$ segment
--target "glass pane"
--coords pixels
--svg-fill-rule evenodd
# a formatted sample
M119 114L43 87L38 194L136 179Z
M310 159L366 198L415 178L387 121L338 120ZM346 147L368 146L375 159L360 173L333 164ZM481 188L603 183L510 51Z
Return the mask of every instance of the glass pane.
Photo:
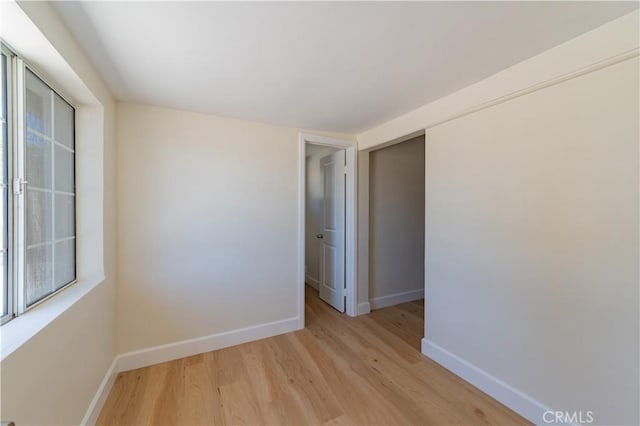
M70 237L75 236L75 214L74 209L75 197L70 195L62 194L55 194L55 235L54 239L57 240Z
M35 130L47 136L51 137L51 121L52 117L51 110L51 97L52 91L37 77L33 73L27 69L26 72L26 99L27 103L26 110L26 123L28 128Z
M27 132L26 161L26 177L30 187L34 188L51 189L51 142L31 132Z
M2 170L0 172L0 183L5 184L8 182L7 154L7 145L6 141L8 140L8 129L6 123L1 123L1 132L2 130L0 145L0 158L2 166Z
M2 285L2 295L0 296L1 312L2 316L6 315L8 311L8 291L7 268L7 257L4 252L0 252L0 265L2 280L3 280Z
M0 235L2 240L0 246L0 250L6 250L8 247L8 188L4 187L1 192L2 192L2 197L0 202L1 204L0 210L2 213L2 231Z
M74 193L74 154L59 146L55 146L55 190L60 191Z
M75 241L74 239L55 244L55 288L56 290L75 280Z
M27 189L26 224L26 241L28 246L40 243L49 242L52 240L52 204L51 193Z
M53 239L69 238L75 236L75 197L66 193L75 193L74 144L74 109L31 72L27 69L26 76L27 143L25 148L26 166L26 178L29 182L26 194L26 223L25 227L27 251L26 258L26 303L30 305L67 284L75 279L75 239L54 243Z
M39 300L52 292L53 285L52 280L52 269L53 263L52 248L50 244L29 249L26 252L26 302L28 306Z
M73 134L74 134L74 113L73 108L58 95L54 94L55 98L54 102L55 132L55 140L72 149L74 148Z

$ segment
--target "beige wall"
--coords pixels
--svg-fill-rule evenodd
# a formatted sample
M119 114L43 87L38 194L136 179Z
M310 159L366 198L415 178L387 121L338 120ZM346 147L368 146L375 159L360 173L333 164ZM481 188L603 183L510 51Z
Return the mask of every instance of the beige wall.
M556 410L591 410L597 424L638 424L639 294L638 284L639 116L638 61L637 57L454 120L427 130L427 156L426 339Z
M357 159L358 163L357 190L357 226L358 230L357 243L357 302L359 307L365 308L369 307L369 208L370 152L366 151L358 151ZM362 312L367 312L364 308Z
M115 355L114 314L114 287L112 279L95 288L2 362L1 367L2 394L1 413L3 419L15 421L16 425L76 425L80 423Z
M425 219L424 214L425 174L424 135L404 142L371 152L369 162L370 181L369 194L369 243L369 298L373 300L400 293L422 291L424 287L424 235Z
M23 345L1 362L1 419L15 421L17 425L64 425L79 424L115 355L115 250L116 244L115 199L115 103L106 87L49 4L42 2L26 2L19 5L41 33L29 39L29 43L40 43L40 37L52 46L53 57L65 66L51 71L45 66L39 67L72 96L81 111L94 111L87 114L95 118L94 112L101 111L97 121L103 128L103 147L96 153L99 165L92 171L79 171L79 193L89 187L93 193L102 191L103 217L96 214L91 217L78 217L79 227L92 226L104 227L102 233L93 233L103 235L100 245L93 253L79 253L79 275L87 264L90 269L104 266L105 279ZM85 86L76 93L89 91L101 106L84 105L85 100L75 96L76 92L68 80L57 81L55 76L76 74ZM95 140L77 140L80 159L95 148ZM93 123L80 129L86 134L96 131ZM80 287L89 283L81 281L70 292L80 291ZM82 180L82 176L92 176L91 181ZM38 309L47 309L46 302ZM81 242L79 234L79 245L92 242Z

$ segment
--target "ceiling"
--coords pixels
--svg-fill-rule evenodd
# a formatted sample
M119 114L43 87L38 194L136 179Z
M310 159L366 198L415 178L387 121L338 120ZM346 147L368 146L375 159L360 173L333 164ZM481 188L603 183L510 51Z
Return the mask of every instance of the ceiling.
M590 2L282 2L56 2L55 7L99 71L117 99L122 100L308 129L349 133L358 133L455 91L638 8L638 3Z

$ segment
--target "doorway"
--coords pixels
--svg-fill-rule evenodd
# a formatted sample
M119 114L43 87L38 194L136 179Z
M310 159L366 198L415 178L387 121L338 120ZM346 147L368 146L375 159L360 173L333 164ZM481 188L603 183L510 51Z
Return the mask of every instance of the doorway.
M306 149L305 244L305 283L316 290L320 298L340 312L344 312L345 308L344 293L338 289L344 289L345 195L345 150L306 143Z
M299 283L298 306L299 328L304 328L305 296L305 283L319 291L320 298L337 310L351 316L356 316L355 300L356 267L355 263L356 253L355 204L356 148L353 142L309 134L301 134L299 144Z
M408 140L369 152L369 300L372 313L385 317L397 326L397 335L405 335L418 349L424 326L425 252L425 135L418 135Z

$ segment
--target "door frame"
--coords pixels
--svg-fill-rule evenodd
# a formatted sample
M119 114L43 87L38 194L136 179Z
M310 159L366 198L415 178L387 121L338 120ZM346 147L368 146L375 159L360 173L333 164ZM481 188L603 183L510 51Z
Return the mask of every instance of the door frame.
M346 296L345 311L348 316L357 316L357 216L356 205L357 147L355 141L342 140L308 133L300 133L298 150L299 156L298 163L298 322L298 329L303 329L305 325L305 240L306 174L306 143L342 149L346 151L345 228L345 278Z

